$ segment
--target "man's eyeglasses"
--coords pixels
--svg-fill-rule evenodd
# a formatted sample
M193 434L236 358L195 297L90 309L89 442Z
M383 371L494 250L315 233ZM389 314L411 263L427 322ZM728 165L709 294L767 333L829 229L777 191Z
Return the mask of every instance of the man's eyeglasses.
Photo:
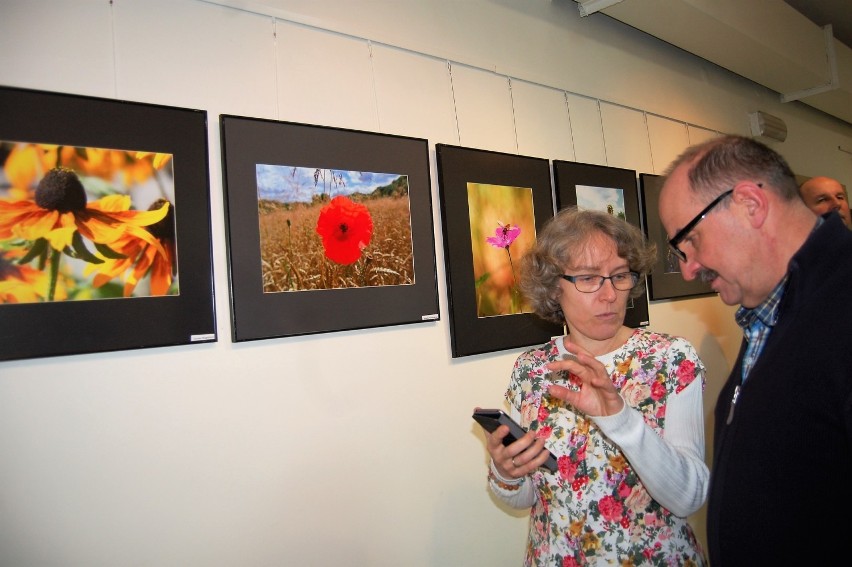
M560 276L568 281L573 283L577 290L584 293L592 293L598 291L602 287L605 280L610 280L613 286L617 290L624 291L632 289L637 285L639 278L639 274L631 271L619 273L606 277L599 275L580 275L576 276L564 275Z
M672 238L668 242L670 250L680 261L687 262L686 254L677 247L680 243L696 226L700 221L704 219L707 214L726 197L732 193L733 188L724 192L718 196L703 209Z

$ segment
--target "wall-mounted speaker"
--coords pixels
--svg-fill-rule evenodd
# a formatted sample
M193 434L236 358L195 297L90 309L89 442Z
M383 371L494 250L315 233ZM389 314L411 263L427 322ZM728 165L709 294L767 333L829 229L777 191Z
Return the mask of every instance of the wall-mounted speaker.
M780 118L768 114L761 111L749 112L749 119L752 136L761 136L782 142L787 138L787 128L785 122Z

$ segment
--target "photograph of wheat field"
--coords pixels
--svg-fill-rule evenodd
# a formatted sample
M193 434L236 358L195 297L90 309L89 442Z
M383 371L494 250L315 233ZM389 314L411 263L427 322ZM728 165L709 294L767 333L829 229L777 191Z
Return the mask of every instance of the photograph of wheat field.
M410 285L414 283L414 273L408 175L340 170L325 168L256 164L262 282L264 293L364 287Z

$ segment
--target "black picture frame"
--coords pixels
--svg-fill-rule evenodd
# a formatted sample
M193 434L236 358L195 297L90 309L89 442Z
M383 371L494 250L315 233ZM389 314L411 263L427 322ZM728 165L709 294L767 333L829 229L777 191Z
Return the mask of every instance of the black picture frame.
M545 343L553 337L564 333L564 327L546 321L532 313L520 313L480 318L477 307L471 234L470 208L468 202L468 183L484 184L531 189L535 230L539 231L543 225L554 213L549 160L437 143L436 150L443 232L443 239L450 321L451 351L454 358Z
M180 289L173 294L81 300L77 297L63 301L5 302L0 305L0 359L7 360L213 342L217 341L211 240L208 151L207 140L207 112L199 110L63 93L0 86L0 140L8 142L6 150L17 145L54 144L61 147L104 148L130 153L141 152L171 154L174 188L173 206L177 271L172 283ZM35 196L28 198L34 204Z
M641 229L641 220L637 186L637 175L634 170L561 160L553 160L553 169L557 210L578 205L578 186L587 186L593 188L600 188L602 194L610 190L620 190L623 201L625 220ZM631 299L628 305L624 324L629 327L636 328L650 325L648 293L644 293L638 297Z
M683 279L677 259L669 252L668 239L666 232L660 221L658 209L660 191L664 180L663 176L653 174L639 173L639 183L643 212L643 229L646 236L649 240L657 245L658 255L657 262L648 277L648 291L651 301L676 299L715 294L708 283L698 279L687 281Z
M220 121L232 322L232 338L236 342L435 321L439 319L434 230L432 214L428 143L425 139L316 125L221 114ZM407 175L409 205L413 281L404 285L384 285L270 292L264 290L259 222L259 199L256 166L265 165L356 172L381 172Z

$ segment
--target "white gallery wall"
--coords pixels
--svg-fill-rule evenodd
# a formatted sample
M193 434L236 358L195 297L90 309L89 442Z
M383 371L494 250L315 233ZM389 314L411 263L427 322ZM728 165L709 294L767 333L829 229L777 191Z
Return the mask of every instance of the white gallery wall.
M837 149L852 146L852 126L799 103L781 104L777 94L600 14L581 19L571 0L145 0L0 0L0 84L207 110L217 343L0 362L0 566L265 566L298 565L442 566L518 566L524 553L527 515L498 505L486 492L486 455L481 434L470 416L473 406L500 406L517 349L454 359L451 354L434 144L443 143L660 173L685 146L721 133L748 134L748 112L760 109L785 119L789 138L774 145L801 175L829 174L852 186L852 156ZM441 320L409 325L232 343L218 116L222 113L428 138ZM705 403L709 429L716 395L736 355L741 335L729 308L713 297L650 303L651 327L691 339L710 370ZM704 511L692 518L704 538ZM55 321L73 334L76 321Z

